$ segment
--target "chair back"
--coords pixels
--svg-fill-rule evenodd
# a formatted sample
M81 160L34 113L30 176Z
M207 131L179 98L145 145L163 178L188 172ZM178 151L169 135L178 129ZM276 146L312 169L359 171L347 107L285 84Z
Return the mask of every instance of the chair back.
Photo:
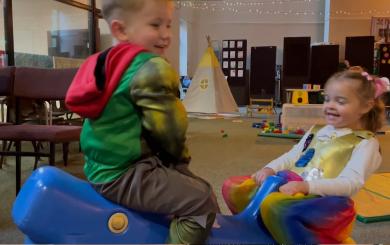
M9 96L12 94L14 79L15 67L2 67L4 68L0 68L0 96Z
M64 100L68 89L78 69L77 68L55 69L42 68L32 67L18 67L15 72L14 91L14 96L24 98L36 99L49 100Z

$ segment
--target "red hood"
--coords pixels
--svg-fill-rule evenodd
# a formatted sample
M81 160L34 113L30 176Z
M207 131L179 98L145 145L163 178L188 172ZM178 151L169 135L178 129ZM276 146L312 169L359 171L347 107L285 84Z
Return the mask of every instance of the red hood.
M122 43L113 47L107 51L98 53L91 56L81 65L72 82L67 92L65 101L67 108L85 118L98 118L106 105L112 94L115 90L124 72L138 53L144 50L142 47L127 43ZM98 71L100 70L105 72L102 74Z

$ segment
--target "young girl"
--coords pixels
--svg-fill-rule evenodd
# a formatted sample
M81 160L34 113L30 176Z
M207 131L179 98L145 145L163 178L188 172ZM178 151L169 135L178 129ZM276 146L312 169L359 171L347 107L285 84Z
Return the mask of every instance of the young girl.
M228 206L233 213L240 212L246 205L255 192L254 187L261 184L268 176L276 174L286 177L289 182L281 186L278 193L273 193L267 197L261 205L261 217L264 223L277 242L286 244L307 243L311 244L344 242L349 238L355 214L351 197L364 185L365 181L379 166L382 161L379 144L374 134L382 125L384 117L384 105L380 97L388 88L389 82L387 78L375 78L360 70L352 69L337 73L328 80L325 87L325 98L323 109L327 124L326 126L313 126L291 150L268 164L250 177L233 177L225 181L223 188L223 195Z

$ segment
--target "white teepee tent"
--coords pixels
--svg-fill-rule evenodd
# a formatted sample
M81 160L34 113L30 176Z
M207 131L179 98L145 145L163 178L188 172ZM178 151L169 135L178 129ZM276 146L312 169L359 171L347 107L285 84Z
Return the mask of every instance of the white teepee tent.
M232 95L229 87L216 56L211 46L210 38L207 36L208 43L208 47L199 63L196 71L194 75L190 86L183 101L185 107L187 112L206 113L230 113L239 111L237 105Z

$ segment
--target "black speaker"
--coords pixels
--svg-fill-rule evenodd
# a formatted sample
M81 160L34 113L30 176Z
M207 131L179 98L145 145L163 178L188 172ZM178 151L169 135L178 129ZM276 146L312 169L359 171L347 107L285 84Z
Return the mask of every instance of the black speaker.
M351 66L361 66L366 69L369 73L373 73L374 57L374 36L358 36L354 37L346 37L345 55L345 59L348 60Z
M284 37L283 63L283 68L281 84L281 91L283 92L289 88L302 88L303 84L308 82L309 74L310 50L310 37ZM283 100L287 101L285 97Z
M257 96L266 98L275 97L275 83L276 51L276 46L265 46L261 47L252 47L251 49L250 84L250 95L256 95L253 97L257 97Z
M307 76L309 73L310 48L310 41L311 41L310 37L284 37L283 64L283 70L285 76Z
M310 76L309 83L314 84L320 84L322 88L329 77L333 74L338 71L339 55L339 45L317 45L311 47L310 71Z

